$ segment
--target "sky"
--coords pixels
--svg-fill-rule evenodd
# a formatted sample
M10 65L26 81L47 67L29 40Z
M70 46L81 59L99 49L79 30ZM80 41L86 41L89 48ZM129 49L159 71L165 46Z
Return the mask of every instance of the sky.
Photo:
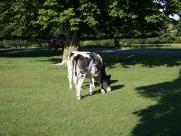
M179 20L179 16L176 14L174 16L170 16L168 17L172 18L176 20Z

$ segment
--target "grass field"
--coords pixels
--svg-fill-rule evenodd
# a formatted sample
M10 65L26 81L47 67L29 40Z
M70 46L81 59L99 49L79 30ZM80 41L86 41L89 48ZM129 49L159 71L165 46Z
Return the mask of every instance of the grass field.
M105 94L101 94L98 83L93 91L93 96L88 95L89 86L88 85L88 80L85 80L82 91L83 99L79 101L76 98L75 91L69 90L68 84L67 71L66 67L62 67L51 65L61 61L62 55L62 51L46 50L39 51L25 50L0 50L0 136L88 136L163 136L177 136L181 135L181 60L180 56L160 56L138 55L127 55L104 53L99 53L105 62L107 74L112 74L111 84L112 91Z

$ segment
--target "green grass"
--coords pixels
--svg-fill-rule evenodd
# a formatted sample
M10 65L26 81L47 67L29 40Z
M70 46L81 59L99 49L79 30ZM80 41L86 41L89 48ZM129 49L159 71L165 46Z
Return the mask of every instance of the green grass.
M138 55L125 55L105 53L100 53L106 65L106 73L112 75L111 83L112 91L101 95L99 85L94 89L93 96L88 95L89 86L88 85L88 79L84 81L82 93L84 97L81 101L76 100L75 91L71 91L68 86L67 71L66 67L62 67L50 65L61 61L62 55L62 51L46 50L41 51L15 50L0 50L0 136L30 136L34 135L41 136L77 136L75 135L90 136L94 135L101 136L143 136L147 135L154 136L160 136L181 135L181 61L180 56L160 56Z

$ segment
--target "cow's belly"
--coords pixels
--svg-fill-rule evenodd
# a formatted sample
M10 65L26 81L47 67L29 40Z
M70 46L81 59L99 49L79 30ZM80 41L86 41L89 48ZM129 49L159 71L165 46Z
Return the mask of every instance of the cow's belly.
M91 73L87 73L86 76L86 78L89 78L87 79L92 78L92 74Z
M92 77L96 80L94 81L100 82L100 74L99 75Z
M92 78L97 78L95 77L99 78L99 74L97 74L87 73L86 75L86 79L87 77L88 79L94 77Z

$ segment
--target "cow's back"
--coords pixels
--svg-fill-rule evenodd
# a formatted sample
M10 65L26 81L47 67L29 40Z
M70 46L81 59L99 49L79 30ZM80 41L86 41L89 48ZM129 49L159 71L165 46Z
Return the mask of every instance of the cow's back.
M87 74L90 70L90 63L92 59L90 58L88 57L90 56L84 56L80 54L78 54L78 55L74 57L72 63L73 61L73 65L76 73L85 74Z

